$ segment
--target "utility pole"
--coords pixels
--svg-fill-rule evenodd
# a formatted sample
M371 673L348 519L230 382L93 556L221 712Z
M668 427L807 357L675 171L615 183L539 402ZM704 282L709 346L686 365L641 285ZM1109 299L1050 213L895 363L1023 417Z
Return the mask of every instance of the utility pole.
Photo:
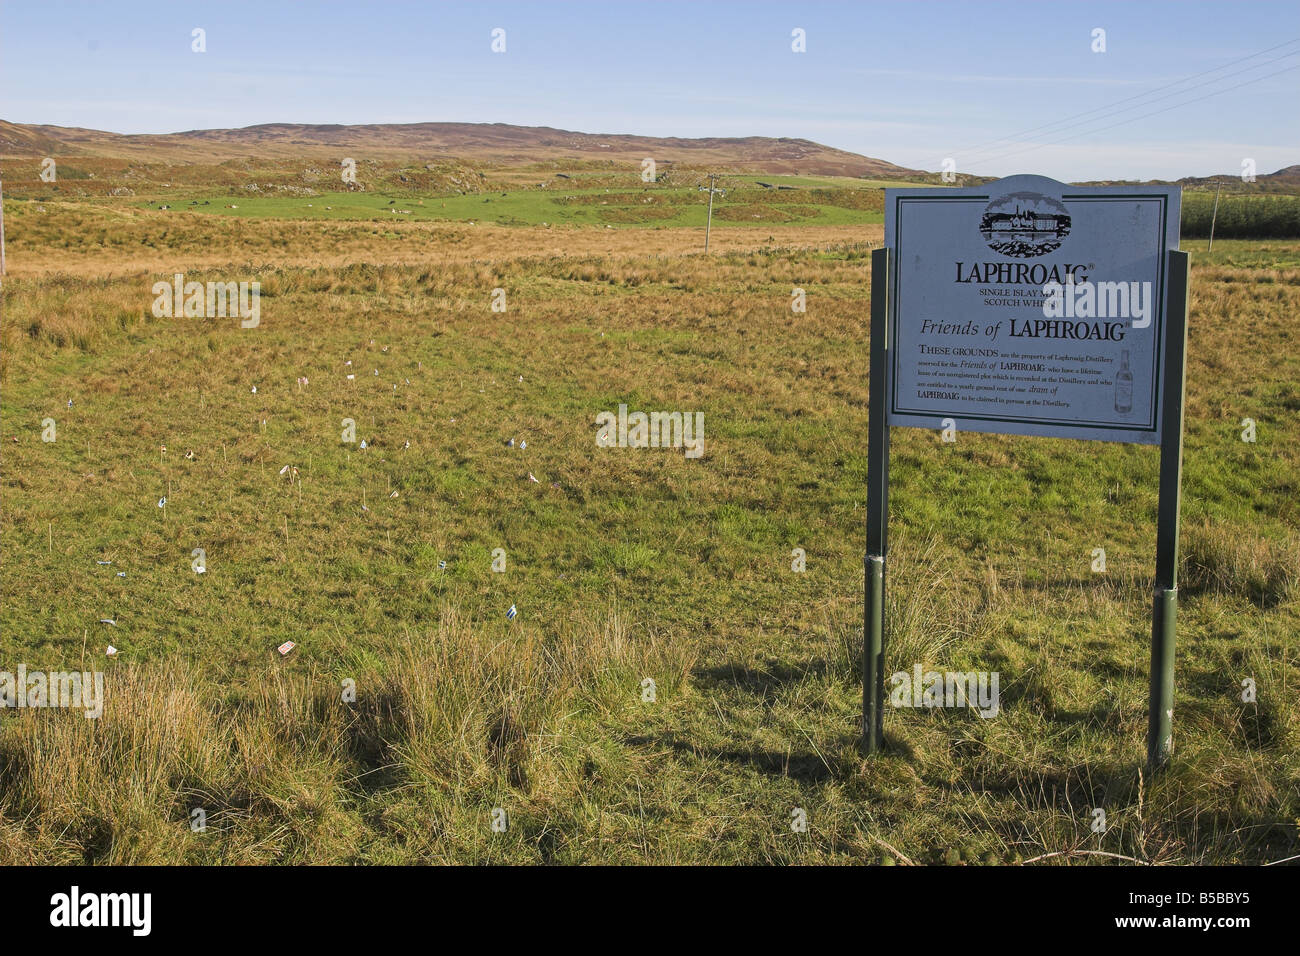
M1217 209L1219 202L1219 192L1221 188L1221 180L1216 183L1216 192L1213 210L1211 227L1209 239L1209 246L1207 251L1212 251L1214 229L1217 218Z
M711 228L711 219L714 193L719 192L725 195L725 190L716 190L714 184L716 179L716 175L710 174L709 179L709 193L708 216L706 223L706 233L705 252L708 252L709 243Z

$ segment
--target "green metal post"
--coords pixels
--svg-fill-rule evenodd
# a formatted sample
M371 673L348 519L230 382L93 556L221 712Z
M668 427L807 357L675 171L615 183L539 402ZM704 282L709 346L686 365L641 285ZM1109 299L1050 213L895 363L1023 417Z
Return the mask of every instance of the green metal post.
M1157 539L1157 556L1153 612L1147 755L1148 768L1155 772L1167 762L1173 750L1172 727L1176 622L1177 614L1177 578L1182 442L1184 410L1189 268L1188 253L1172 250L1168 255L1168 273L1166 327Z
M883 746L883 663L884 617L884 558L876 555L867 555L866 562L864 636L864 751L873 754Z
M1168 589L1157 589L1154 599L1152 634L1151 683L1149 702L1148 766L1152 771L1157 770L1166 763L1172 752L1172 720L1176 623L1178 598L1176 588Z
M884 644L885 564L887 549L889 437L887 402L888 398L889 340L888 326L890 287L889 276L890 254L888 249L879 249L872 252L871 322L868 439L868 483L866 527L867 546L864 567L863 748L866 753L874 753L883 748Z

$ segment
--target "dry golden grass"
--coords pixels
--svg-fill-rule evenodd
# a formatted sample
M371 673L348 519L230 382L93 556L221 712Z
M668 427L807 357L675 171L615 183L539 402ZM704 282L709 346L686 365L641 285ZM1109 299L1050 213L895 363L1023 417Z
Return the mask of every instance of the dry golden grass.
M689 648L668 646L612 608L557 633L526 627L523 639L506 641L445 611L437 627L405 632L385 673L355 675L362 689L353 704L344 701L343 685L326 674L288 675L277 662L230 688L176 659L109 669L104 695L113 702L97 720L57 711L23 711L0 722L0 865L94 861L113 864L198 862L343 862L358 853L358 823L346 810L351 796L399 778L405 788L428 793L439 807L421 829L435 835L420 844L419 859L445 862L455 855L460 814L482 816L508 792L544 795L543 800L578 799L582 769L557 758L556 741L578 711L626 708L625 687L653 673L663 693L676 691L694 663ZM193 808L204 808L208 830L199 835L199 861L188 839Z
M1278 540L1271 540L1243 530L1239 525L1205 519L1183 527L1181 537L1183 578L1180 583L1183 589L1193 593L1210 590L1225 594L1235 594L1269 607L1285 602L1295 595L1300 584L1300 535L1290 533Z
M436 267L449 262L501 263L529 257L641 259L660 256L686 256L703 251L704 229L661 229L521 228L487 224L388 222L303 222L265 219L237 219L180 212L90 209L82 204L40 203L46 212L30 207L7 222L8 270L15 279L54 274L101 278L236 266L248 268L322 267L332 269L359 263ZM709 247L715 253L771 248L820 249L845 243L883 241L883 226L725 227L714 224Z

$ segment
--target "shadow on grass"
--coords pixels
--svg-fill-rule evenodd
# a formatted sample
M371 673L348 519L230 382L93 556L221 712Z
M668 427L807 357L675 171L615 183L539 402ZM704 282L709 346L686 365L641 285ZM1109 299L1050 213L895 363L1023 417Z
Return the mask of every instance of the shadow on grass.
M729 688L767 699L810 678L824 678L833 672L829 662L823 659L815 659L802 664L793 664L769 658L760 666L737 664L695 668L692 672L693 684L703 690L714 688Z
M755 748L747 749L704 745L687 735L671 731L660 734L628 736L625 741L629 746L640 747L667 748L678 754L704 760L714 759L753 769L763 774L791 779L803 783L824 783L841 777L821 756L812 751L778 751Z

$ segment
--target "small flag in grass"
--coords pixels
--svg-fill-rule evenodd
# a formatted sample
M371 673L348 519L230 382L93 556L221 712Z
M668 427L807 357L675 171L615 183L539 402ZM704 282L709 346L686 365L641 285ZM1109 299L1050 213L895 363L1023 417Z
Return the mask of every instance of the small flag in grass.
M119 651L111 645L108 645L106 651L106 656L111 657L115 657Z
M508 610L506 614L508 620L513 620L517 615L517 608L513 603Z
M278 647L278 652L283 656L284 656L291 652L296 646L295 642L290 641L286 641Z
M447 567L447 562L444 560L440 560L438 564L440 570L445 570Z
M158 501L157 506L159 508L164 508L167 502L165 495Z

